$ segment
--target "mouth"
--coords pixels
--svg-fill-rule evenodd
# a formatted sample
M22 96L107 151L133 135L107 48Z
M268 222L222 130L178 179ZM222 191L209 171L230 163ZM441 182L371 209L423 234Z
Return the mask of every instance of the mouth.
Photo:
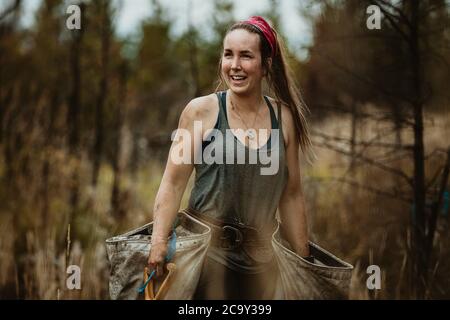
M233 82L240 83L244 82L247 78L246 76L230 75L230 78Z

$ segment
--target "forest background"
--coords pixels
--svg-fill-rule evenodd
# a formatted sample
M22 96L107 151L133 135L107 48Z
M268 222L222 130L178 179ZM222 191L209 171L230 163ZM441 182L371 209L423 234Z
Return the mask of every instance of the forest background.
M211 11L202 29L193 21L197 7L190 3L188 12L183 12L184 30L174 33L174 24L181 18L168 8L168 1L148 0L149 11L132 32L125 35L117 31L117 18L123 8L118 1L96 0L73 1L39 0L30 23L22 24L27 9L25 0L0 0L0 298L43 299L108 299L109 266L106 258L105 239L148 222L152 219L152 208L167 158L171 133L177 126L181 111L190 99L213 92L217 86L217 70L224 32L237 18L240 8L236 1L210 0ZM254 7L252 14L262 15L271 21L285 41L294 78L299 84L307 107L316 158L311 165L301 156L301 170L312 240L355 266L350 293L350 299L450 299L449 182L450 154L450 2L443 0L302 0L295 4L288 19L298 19L309 28L297 32L285 31L286 11L281 9L283 0L250 1ZM68 290L66 268L71 265L78 265L82 271L81 290ZM375 264L381 269L381 289L373 290L366 288L367 268ZM81 29L69 30L67 7L75 3L81 8ZM192 182L192 176L181 206L186 205ZM377 10L381 13L378 27L376 17Z

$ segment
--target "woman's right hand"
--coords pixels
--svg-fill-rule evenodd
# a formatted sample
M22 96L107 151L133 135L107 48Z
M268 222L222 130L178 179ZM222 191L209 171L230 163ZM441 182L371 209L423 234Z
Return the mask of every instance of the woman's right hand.
M153 270L156 269L156 276L159 277L163 275L164 271L164 267L166 262L166 258L168 251L168 245L167 241L162 241L158 242L154 243L156 244L152 244L149 255L148 260L148 266L149 270Z

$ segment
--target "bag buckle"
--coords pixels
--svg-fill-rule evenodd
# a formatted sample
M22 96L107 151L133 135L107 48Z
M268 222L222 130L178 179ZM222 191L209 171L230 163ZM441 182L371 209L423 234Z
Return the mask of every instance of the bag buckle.
M243 240L243 235L241 231L237 228L229 225L226 225L222 227L222 231L223 231L222 235L220 238L222 241L222 248L230 250L238 247L242 244ZM226 246L227 239L230 244L230 245ZM231 236L226 236L226 234L233 235L230 237Z

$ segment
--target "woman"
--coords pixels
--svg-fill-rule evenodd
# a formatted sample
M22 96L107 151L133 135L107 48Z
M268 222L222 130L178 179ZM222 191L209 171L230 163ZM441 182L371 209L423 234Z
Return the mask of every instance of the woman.
M179 128L189 133L193 138L187 145L181 136L172 145L167 164L155 202L152 247L148 261L150 268L156 268L157 274L161 276L167 251L168 238L190 175L195 167L196 178L189 202L189 213L212 227L212 240L194 299L266 299L272 296L276 267L270 243L270 237L276 225L276 215L277 209L282 234L296 253L304 257L309 257L307 223L299 167L299 146L304 152L311 146L304 114L306 110L302 104L297 89L288 74L283 48L275 30L261 17L252 17L247 20L234 24L227 32L223 42L223 50L220 62L220 77L229 90L194 99L188 103L180 117ZM252 153L259 156L276 154L278 163L274 172L262 175L262 162L241 164L227 161L214 163L205 163L205 150L212 146L227 155L227 160L236 160L235 152L241 151L250 158ZM182 153L191 157L189 163L180 163L174 160L179 154L180 144L184 142ZM264 79L276 98L263 97L262 88ZM194 155L203 154L202 161L194 161ZM201 130L194 129L197 121L201 122ZM218 139L221 133L225 139Z

